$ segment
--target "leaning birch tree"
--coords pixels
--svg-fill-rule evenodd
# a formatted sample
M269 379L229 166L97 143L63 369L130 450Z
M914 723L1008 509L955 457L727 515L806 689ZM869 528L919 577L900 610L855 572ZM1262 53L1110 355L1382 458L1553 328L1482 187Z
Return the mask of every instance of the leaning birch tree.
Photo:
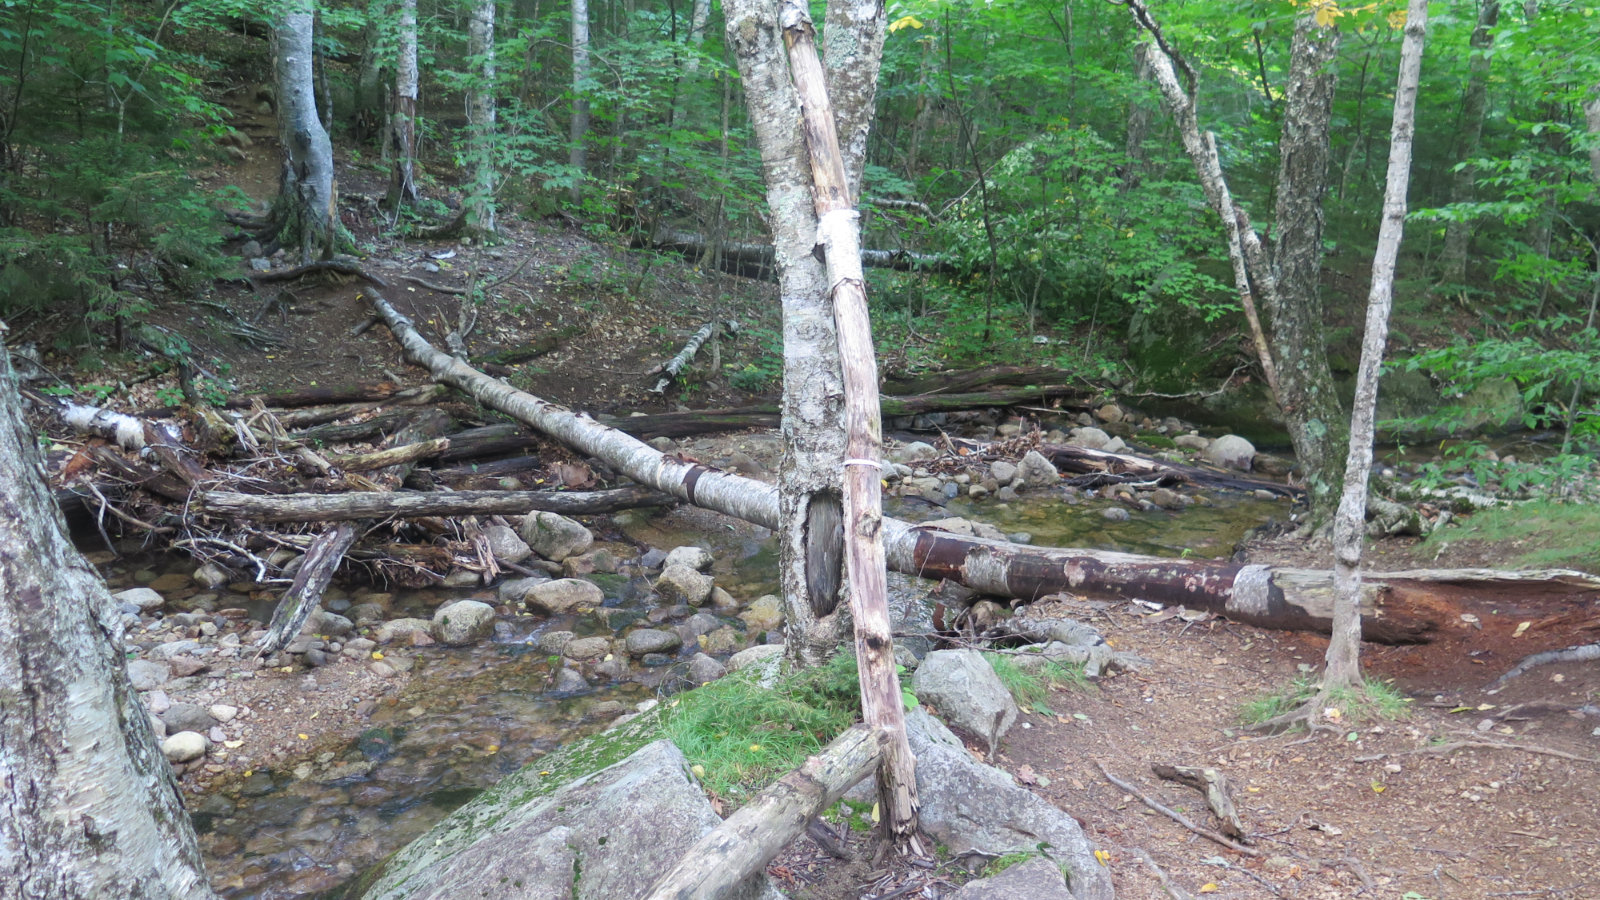
M332 257L337 239L336 201L331 140L318 114L315 98L314 53L314 0L289 0L276 27L279 140L284 154L279 193L270 229L278 244L297 247L302 262Z
M1320 694L1324 696L1361 684L1359 653L1361 634L1361 572L1368 484L1372 460L1379 376L1388 337L1396 263L1403 234L1412 157L1416 102L1427 23L1427 0L1409 0L1395 97L1390 149L1381 222L1372 267L1371 284L1351 418L1349 444L1342 496L1334 526L1334 575L1335 597L1332 638L1325 656L1326 667ZM1320 697L1311 705L1311 712L1321 709L1325 702Z
M43 466L34 435L24 420L8 354L0 347L0 900L39 898L98 900L102 898L212 898L196 839L170 765L158 747L146 710L129 682L123 658L121 613L96 571L71 544L58 508L41 477Z

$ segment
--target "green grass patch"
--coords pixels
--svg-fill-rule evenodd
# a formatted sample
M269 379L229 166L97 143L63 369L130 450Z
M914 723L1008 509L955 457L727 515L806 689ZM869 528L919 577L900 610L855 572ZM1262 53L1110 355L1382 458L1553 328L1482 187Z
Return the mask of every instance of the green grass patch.
M1411 701L1390 683L1369 679L1359 688L1335 690L1328 698L1327 705L1341 710L1343 722L1356 722L1398 719L1408 714ZM1295 678L1285 690L1259 696L1244 703L1240 709L1240 718L1247 725L1258 725L1303 706L1317 695L1320 682L1310 675L1302 675Z
M771 781L794 768L855 722L859 708L858 676L854 658L843 653L824 666L782 678L771 688L760 686L755 670L738 673L673 698L668 704L664 733L681 749L709 791L738 803L765 788Z
M1594 571L1600 570L1600 505L1534 501L1506 507L1483 510L1434 531L1419 551L1426 557L1438 556L1446 544L1476 543L1493 545L1508 556L1510 564L1533 567L1571 567Z
M1010 654L983 653L1002 683L1021 707L1040 712L1048 711L1047 702L1053 689L1087 690L1091 685L1081 665L1074 665L1046 659L1019 661L1019 657Z

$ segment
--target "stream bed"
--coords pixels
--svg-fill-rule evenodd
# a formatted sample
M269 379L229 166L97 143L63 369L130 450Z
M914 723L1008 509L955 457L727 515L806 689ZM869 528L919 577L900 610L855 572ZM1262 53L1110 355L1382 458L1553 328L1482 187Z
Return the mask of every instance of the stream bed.
M583 623L523 615L502 624L493 640L466 649L419 648L410 681L395 700L376 705L360 738L280 769L255 769L221 789L188 799L213 883L223 897L269 900L343 896L361 874L504 776L565 743L602 729L620 712L682 685L663 669L650 687L632 680L573 693L551 692L552 660L533 643L543 631L560 628L584 633ZM964 515L1043 546L1070 546L1168 556L1225 557L1249 529L1288 512L1288 503L1219 491L1183 511L1135 511L1127 521L1111 521L1101 514L1111 501L1066 503L1051 493L1007 503L954 500L945 508L890 498L888 512L914 522ZM631 541L665 549L693 543L713 550L717 584L744 601L777 591L777 547L762 528L689 528L673 514L632 512L614 517ZM607 602L613 622L642 618L653 605L646 581L611 576ZM927 593L930 582L894 575L889 587L901 600ZM441 602L436 588L409 601L418 611ZM692 644L680 654L679 663L697 650Z

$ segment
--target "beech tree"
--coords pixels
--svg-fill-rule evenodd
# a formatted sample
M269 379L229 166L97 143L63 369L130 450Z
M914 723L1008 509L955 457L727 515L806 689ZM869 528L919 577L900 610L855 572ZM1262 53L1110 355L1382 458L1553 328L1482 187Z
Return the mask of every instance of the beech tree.
M279 195L273 213L272 235L280 244L297 247L302 262L332 257L337 239L336 201L331 140L317 112L314 70L314 0L289 0L276 27L277 46L276 77L278 93L277 115L280 141L284 156Z
M0 899L212 898L196 839L170 765L158 746L145 707L129 683L123 654L121 614L98 574L71 543L56 503L41 478L43 467L34 434L25 422L8 353L0 348Z

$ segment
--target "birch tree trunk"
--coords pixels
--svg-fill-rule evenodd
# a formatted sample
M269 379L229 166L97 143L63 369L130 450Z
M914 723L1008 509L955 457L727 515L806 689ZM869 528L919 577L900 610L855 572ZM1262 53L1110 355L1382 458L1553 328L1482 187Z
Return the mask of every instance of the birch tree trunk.
M1342 496L1334 526L1334 578L1336 591L1332 638L1326 653L1323 692L1360 684L1359 650L1361 635L1361 575L1368 483L1373 453L1375 413L1380 370L1388 337L1396 261L1403 234L1412 156L1415 110L1427 21L1427 0L1409 0L1394 107L1392 131L1383 212L1374 259L1364 335L1352 411L1348 452Z
M314 0L290 0L276 30L279 135L284 154L278 206L274 213L278 242L298 247L301 263L332 257L336 239L335 194L331 141L316 111L313 44Z
M415 179L415 143L416 121L419 93L419 78L416 0L399 0L398 32L396 38L395 80L392 105L387 131L386 141L391 163L390 181L386 201L390 209L397 213L402 204L420 199Z
M1272 258L1277 290L1268 296L1272 347L1278 368L1279 398L1300 467L1306 476L1312 528L1319 531L1331 520L1339 502L1343 470L1338 463L1346 448L1346 424L1325 353L1326 336L1319 280L1323 255L1324 198L1328 189L1332 103L1337 76L1333 66L1341 38L1336 28L1317 26L1315 11L1302 15L1296 23L1288 78L1285 87L1275 219L1276 239Z
M56 505L41 478L43 468L34 435L23 419L8 355L0 352L0 897L99 900L103 898L212 898L195 837L170 766L158 746L144 707L130 686L123 657L121 616L101 579L70 542Z
M1475 157L1479 151L1486 107L1487 84L1494 40L1493 31L1497 24L1500 8L1500 0L1482 0L1477 23L1470 39L1469 78L1463 97L1460 124L1461 146L1460 161L1465 162ZM1466 282L1468 249L1473 230L1471 221L1447 221L1443 253L1443 282L1460 286ZM1475 195L1475 176L1471 167L1464 167L1453 174L1449 197L1451 203L1469 203Z
M915 759L909 747L888 610L881 491L881 429L876 362L859 248L859 213L854 209L855 186L850 183L809 15L798 0L785 0L780 13L794 86L801 97L805 136L813 183L813 200L819 223L818 237L824 249L845 388L846 436L843 483L844 531L864 722L882 733L878 784L886 836L916 848L917 810ZM870 23L847 50L881 54L881 40L873 50ZM835 70L832 80L848 93L860 62L849 62L846 70ZM860 136L854 159L863 160L868 119L855 109ZM844 12L841 19L859 13L870 16L874 3Z
M494 198L496 177L495 154L495 127L496 121L495 88L496 71L494 37L496 0L475 0L469 23L469 59L479 68L471 83L468 100L469 132L472 178L465 202L463 226L468 233L481 237L492 235L497 230Z
M573 92L569 142L569 165L572 170L573 183L570 192L572 202L576 204L581 201L583 182L586 176L586 140L590 125L590 107L587 94L590 77L590 55L589 12L587 0L572 0L571 19L572 88Z

